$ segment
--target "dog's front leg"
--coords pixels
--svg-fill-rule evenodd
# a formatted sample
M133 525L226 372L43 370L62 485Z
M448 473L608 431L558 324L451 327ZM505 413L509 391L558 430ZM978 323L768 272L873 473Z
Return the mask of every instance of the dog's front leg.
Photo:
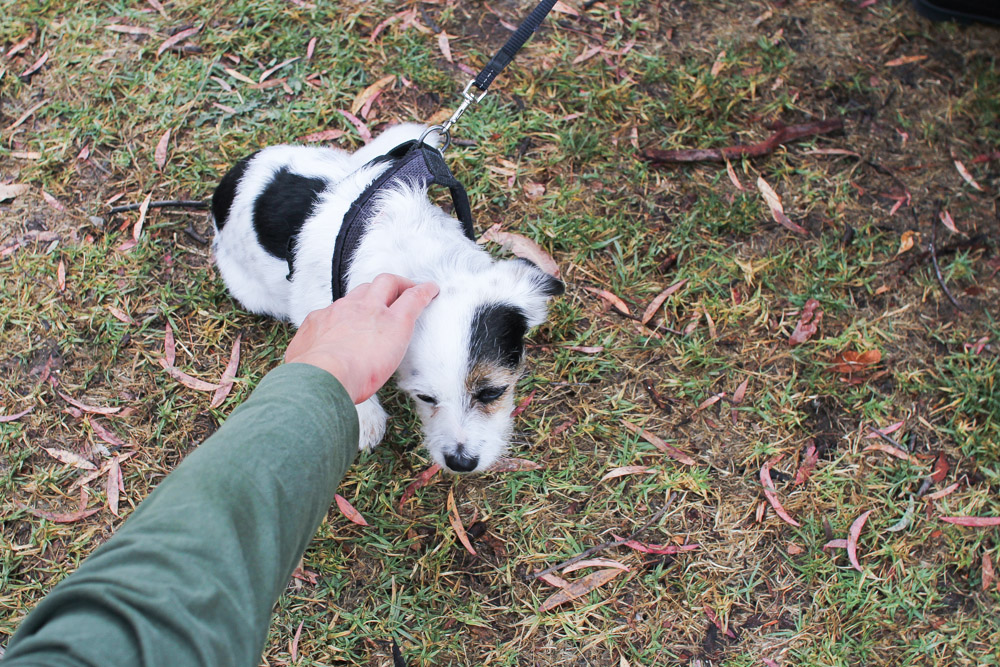
M359 421L359 432L360 436L359 447L360 451L370 451L382 440L386 427L387 415L379 401L377 395L373 396L360 404L356 405Z

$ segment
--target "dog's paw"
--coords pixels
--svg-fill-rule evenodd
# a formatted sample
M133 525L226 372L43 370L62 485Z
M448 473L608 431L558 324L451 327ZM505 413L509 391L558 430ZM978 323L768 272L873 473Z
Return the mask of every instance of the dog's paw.
M359 420L359 450L364 452L374 449L383 439L386 427L387 415L376 396L372 396L371 398L356 406Z

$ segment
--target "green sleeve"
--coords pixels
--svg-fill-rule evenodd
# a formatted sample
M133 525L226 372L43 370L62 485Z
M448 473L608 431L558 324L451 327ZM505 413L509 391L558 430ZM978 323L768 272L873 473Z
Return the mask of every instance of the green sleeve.
M272 608L332 501L338 484L359 449L357 413L345 389L328 372L303 364L288 364L271 371L222 427L184 460L135 511L110 540L84 561L80 568L55 587L24 620L8 645L3 667L79 665L258 666L266 638Z

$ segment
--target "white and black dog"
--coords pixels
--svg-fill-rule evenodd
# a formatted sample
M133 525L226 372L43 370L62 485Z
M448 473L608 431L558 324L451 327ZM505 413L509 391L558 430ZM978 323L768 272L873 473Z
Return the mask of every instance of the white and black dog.
M428 200L425 188L398 184L377 195L375 214L364 223L361 238L342 279L348 290L388 272L419 282L434 281L441 293L419 317L408 351L396 374L397 385L415 399L425 435L425 443L434 461L455 473L487 470L505 451L511 430L514 387L523 366L525 333L545 320L548 298L563 293L563 284L529 262L517 259L497 261L463 233L460 223ZM328 306L333 299L331 263L339 230L349 208L370 183L389 167L385 162L371 161L400 144L421 137L425 127L414 124L396 125L353 154L334 148L283 145L266 148L240 161L224 177L212 197L215 260L231 294L249 310L300 325L309 312ZM357 406L361 429L361 449L373 448L384 436L386 415L376 396Z

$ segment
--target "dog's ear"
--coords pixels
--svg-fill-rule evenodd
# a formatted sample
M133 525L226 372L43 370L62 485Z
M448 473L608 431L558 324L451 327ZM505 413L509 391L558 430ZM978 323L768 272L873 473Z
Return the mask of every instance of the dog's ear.
M564 282L543 271L535 264L525 259L504 260L499 263L511 288L510 295L514 302L524 313L529 327L537 326L545 322L548 298L563 294L565 290Z

